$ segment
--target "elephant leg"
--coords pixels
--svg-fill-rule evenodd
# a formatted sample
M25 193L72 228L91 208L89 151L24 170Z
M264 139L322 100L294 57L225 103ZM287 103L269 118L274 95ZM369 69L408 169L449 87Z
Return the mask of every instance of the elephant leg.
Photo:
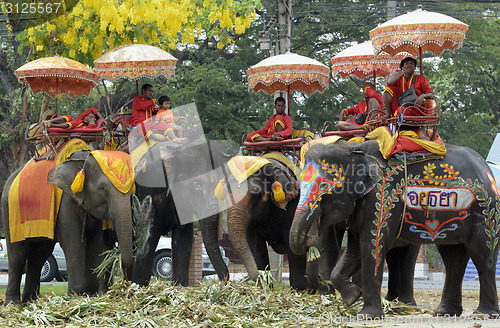
M86 269L85 276L86 274L85 285L85 293L91 294L95 294L99 292L100 282L104 277L98 278L96 273L94 271L102 262L105 256L101 256L103 249L103 238L102 221L99 220L94 222L92 229L86 234L86 243L85 247L86 253ZM105 292L105 290L101 292Z
M184 286L189 286L189 265L191 257L193 241L193 224L190 223L183 226L174 227L172 231L172 279L174 283Z
M23 242L9 243L7 244L8 262L9 270L8 279L8 283L5 298L4 305L11 303L17 304L21 302L20 293L21 278L23 273L27 258L27 241L21 241Z
M386 260L389 272L388 279L388 292L385 299L391 301L396 299L406 304L416 305L413 292L414 269L420 246L417 244L411 244L406 246L393 248L387 252Z
M142 286L148 285L152 275L152 270L154 259L155 254L155 250L158 244L160 237L160 229L152 227L144 248L144 252L136 254L133 267L132 281Z
M331 280L336 290L338 290L342 297L344 307L349 307L359 299L361 295L361 288L352 282L351 283L351 278L361 267L361 255L359 245L359 240L357 234L353 233L349 229L348 234L348 243L347 248L335 266L331 274Z
M115 232L111 229L103 230L103 251L107 251L112 249L117 241L117 237ZM112 277L110 272L107 269L104 274L99 278L99 294L101 295L107 292L109 288L112 283Z
M202 231L203 241L208 255L220 280L225 280L229 279L229 271L227 266L222 257L219 247L218 235L219 229L219 215L218 213L204 219L200 220L200 226Z
M297 255L290 250L288 250L288 257L290 280L290 286L295 289L300 291L305 290L308 288L307 280L304 274L306 271L306 259L304 255Z
M443 289L441 301L435 311L436 315L441 315L460 316L463 310L462 303L462 282L469 257L466 249L464 245L437 245L437 248L442 258L446 272L445 281Z
M254 229L249 228L247 235L249 245L258 270L270 270L270 263L267 244L265 238L253 230Z
M30 243L29 244L27 255L25 284L22 296L22 301L23 303L35 300L39 296L40 282L40 273L43 266L48 257L52 254L55 244L54 240L48 240L40 242Z
M362 310L358 314L359 317L364 318L382 318L384 314L381 303L381 289L383 274L383 267L385 259L385 255L386 249L391 247L388 243L384 243L384 238L379 242L383 244L383 248L378 254L378 264L372 250L373 252L373 237L369 232L360 236L361 267L362 283L362 290L364 305ZM387 239L391 237L386 237Z
M330 225L325 228L320 227L319 239L317 247L320 253L320 258L313 261L308 261L306 265L306 274L309 288L313 289L325 294L335 293L335 288L331 284L327 284L321 281L329 280L332 271L339 258L340 249L345 230L345 226L335 225Z
M64 193L62 197L57 221L55 231L56 238L59 242L65 254L67 264L68 280L68 294L83 294L86 290L87 263L86 262L86 237L81 235L85 225L84 220L90 221L90 218L85 219L85 213L82 207L80 206L68 196Z
M486 247L486 242L478 238L472 241L472 245L467 245L468 252L478 272L480 285L480 300L479 305L475 312L491 315L495 317L498 317L500 313L498 305L498 296L496 292L496 275L495 271L498 254L498 247L493 257L495 260L491 260L492 255L490 249Z

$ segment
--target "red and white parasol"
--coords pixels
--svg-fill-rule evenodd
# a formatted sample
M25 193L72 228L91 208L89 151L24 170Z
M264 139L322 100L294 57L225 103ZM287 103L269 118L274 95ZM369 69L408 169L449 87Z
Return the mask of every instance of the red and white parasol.
M394 56L401 52L407 52L414 55L419 55L421 63L423 52L431 52L437 54L441 54L444 50L453 51L461 47L466 33L468 29L468 25L452 17L442 14L418 9L414 11L394 18L382 24L369 32L375 51L376 55L384 52Z
M27 83L35 94L39 92L55 97L55 109L57 112L57 95L65 93L73 97L81 95L89 95L92 88L97 84L99 77L89 68L83 64L67 58L58 56L37 59L26 64L17 69L14 74L20 82Z
M321 92L325 91L328 87L329 79L329 68L325 65L311 58L288 52L289 53L273 56L265 59L250 68L246 72L248 77L249 89L258 92L262 90L270 94L279 91L286 91L288 95L288 103L289 105L290 91L297 90L310 94L316 91Z
M168 78L175 75L176 58L167 52L157 47L144 44L126 44L109 51L94 61L95 71L101 79L114 80L120 78L125 78L131 80L135 80L137 86L139 78L147 77L154 78L160 76L164 76Z
M373 46L371 41L364 41L366 42L354 45L340 52L331 59L332 65L332 74L334 77L338 74L345 78L353 75L363 79L369 76L373 75L374 80L374 84L376 84L376 75L381 76L386 76L399 67L400 61L409 55L408 53L403 53L399 54L394 58L388 54L384 53L376 57Z

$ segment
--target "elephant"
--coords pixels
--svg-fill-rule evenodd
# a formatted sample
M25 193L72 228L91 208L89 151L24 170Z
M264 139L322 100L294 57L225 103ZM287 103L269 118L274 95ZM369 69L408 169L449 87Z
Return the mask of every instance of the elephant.
M288 239L290 228L298 201L298 183L294 172L280 161L273 158L269 158L250 156L237 156L231 160L235 167L256 167L255 172L244 179L237 180L232 170L224 187L226 201L233 206L228 207L227 215L229 238L235 252L245 266L249 276L252 280L256 281L258 276L258 270L264 270L269 264L267 243L279 254L287 254L290 268L290 286L299 290L305 290L309 287L305 276L306 270L306 255L297 255L292 252L289 246ZM260 161L260 165L256 164Z
M187 286L189 282L189 265L193 240L193 221L200 219L200 225L206 250L219 278L223 280L229 278L229 270L221 255L218 240L218 225L219 211L213 191L222 174L218 175L214 172L230 159L240 149L236 144L219 141L191 142L181 145L175 144L167 141L158 143L151 147L142 157L136 167L136 195L140 201L144 201L149 195L152 199L150 221L144 248L135 255L133 268L132 281L142 285L147 285L150 281L155 254L155 250L161 235L172 233L172 279L174 283Z
M461 315L462 309L461 285L469 256L478 269L480 282L480 300L476 312L497 316L499 312L495 278L495 266L499 248L497 241L500 228L499 191L489 168L482 157L469 148L446 144L446 157L432 156L410 165L392 165L381 155L377 141L371 140L358 144L347 144L313 145L305 155L304 169L301 173L301 197L290 233L290 243L292 250L298 254L306 252L305 240L310 227L318 218L335 223L348 219L349 228L360 238L349 243L345 253L330 277L342 296L344 304L351 305L361 294L360 288L347 281L346 276L357 270L356 266L361 269L364 306L359 315L367 317L380 317L384 315L381 305L380 294L384 260L388 251L399 243L436 244L446 267L446 276L441 301L435 311L437 315Z
M9 215L9 191L17 175L22 168L13 173L6 182L2 196L3 226L6 234L9 268L8 284L4 304L15 303L24 303L37 298L40 285L40 272L43 265L52 252L56 241L59 242L66 256L68 272L68 294L93 294L102 290L104 284L100 283L93 269L97 268L102 260L100 256L103 249L103 219L108 220L116 232L122 257L122 266L126 269L133 264L132 241L132 218L130 208L130 191L119 191L101 168L96 158L97 153L83 150L74 152L68 159L50 170L46 181L56 185L63 190L54 230L54 239L42 237L28 238L21 241L11 242ZM73 192L71 186L79 172L85 172L81 192L77 189ZM26 278L21 300L20 293L21 277L26 264Z

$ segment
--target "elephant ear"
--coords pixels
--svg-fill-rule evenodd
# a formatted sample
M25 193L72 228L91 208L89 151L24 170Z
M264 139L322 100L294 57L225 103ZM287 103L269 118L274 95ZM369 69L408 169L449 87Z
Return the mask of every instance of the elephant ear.
M357 167L352 174L351 182L353 187L351 195L354 201L360 199L373 190L377 183L383 179L384 165L383 161L377 155L378 145L375 154L374 151L373 145L366 145L362 144L360 145L356 145L351 148L350 156L353 156Z
M281 163L271 159L273 166L273 171L275 180L272 185L272 199L276 206L284 210L286 209L286 205L291 201L298 195L299 185L298 181L295 179L286 166Z
M71 189L71 186L78 172L78 171L82 169L86 158L87 158L88 152L76 152L66 161L50 170L47 177L47 183L51 183L56 185L66 193L70 195L80 203L84 202L83 201L83 194L78 192L76 196Z

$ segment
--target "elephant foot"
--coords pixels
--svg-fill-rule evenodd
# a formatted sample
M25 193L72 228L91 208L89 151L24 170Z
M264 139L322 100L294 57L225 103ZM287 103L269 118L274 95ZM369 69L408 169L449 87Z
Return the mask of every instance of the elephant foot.
M380 319L384 318L384 314L383 310L379 307L375 306L369 306L365 304L365 305L361 311L357 314L357 319L360 320L376 319Z
M351 306L360 298L362 293L361 288L360 288L356 285L351 283L348 287L343 290L338 290L341 294L343 302L344 307L347 308Z
M388 293L385 298L385 300L389 301L393 301L397 299L398 297L398 295L396 294Z
M393 301L396 300L400 302L408 305L417 306L417 304L414 298L412 297L408 297L395 295L387 294L385 298L385 300L389 301Z
M441 304L434 310L434 315L439 316L459 316L463 313L463 309L461 305L451 305Z
M6 298L3 304L5 306L7 306L11 304L16 305L21 304L21 302L19 298L16 299Z
M493 308L489 307L479 306L474 312L475 317L482 317L482 319L496 319L500 318L500 312L498 306L497 306Z

